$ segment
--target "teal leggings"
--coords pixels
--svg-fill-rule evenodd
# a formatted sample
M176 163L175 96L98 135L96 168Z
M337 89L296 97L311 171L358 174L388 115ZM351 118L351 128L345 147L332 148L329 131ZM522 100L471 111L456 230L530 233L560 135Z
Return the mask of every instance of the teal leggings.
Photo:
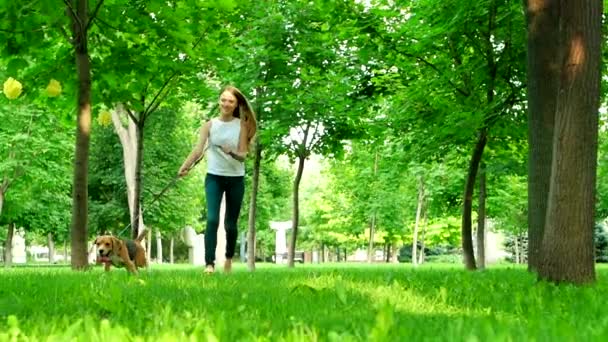
M205 259L206 265L214 265L217 242L217 232L219 224L221 200L224 192L226 196L226 207L224 225L226 232L226 258L231 258L234 256L238 232L238 228L237 224L244 195L244 176L220 176L207 173L205 181L205 189L207 204L207 227L204 235L205 245Z

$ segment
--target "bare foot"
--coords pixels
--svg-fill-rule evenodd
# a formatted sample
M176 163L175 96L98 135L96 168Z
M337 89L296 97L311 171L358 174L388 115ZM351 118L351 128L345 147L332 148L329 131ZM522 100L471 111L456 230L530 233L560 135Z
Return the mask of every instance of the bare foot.
M226 259L224 263L224 273L230 273L232 269L232 260L230 259Z
M207 265L204 271L205 274L213 274L214 272L214 266L212 265Z

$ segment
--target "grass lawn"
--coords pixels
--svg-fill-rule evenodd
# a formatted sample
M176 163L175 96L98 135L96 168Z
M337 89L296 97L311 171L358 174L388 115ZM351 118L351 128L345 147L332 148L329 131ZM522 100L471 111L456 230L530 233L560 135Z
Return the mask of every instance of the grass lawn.
M298 265L295 269L261 264L255 273L248 273L243 265L237 265L233 274L202 275L202 269L185 266L154 266L150 273L143 272L139 277L129 276L123 268L105 274L99 266L88 272L73 272L65 267L29 267L0 270L0 341L52 340L119 341L141 340L152 341L302 341L524 341L608 341L608 268L598 266L598 284L585 287L559 286L539 282L522 267L497 266L482 272L466 272L459 266L429 264L418 268L405 265Z

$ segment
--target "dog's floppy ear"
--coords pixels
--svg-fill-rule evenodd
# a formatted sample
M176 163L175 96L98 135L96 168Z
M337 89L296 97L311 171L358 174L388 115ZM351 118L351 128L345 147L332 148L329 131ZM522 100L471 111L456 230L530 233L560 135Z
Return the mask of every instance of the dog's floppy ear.
M111 238L112 242L112 250L117 253L122 249L122 241L119 239L115 237L113 237Z

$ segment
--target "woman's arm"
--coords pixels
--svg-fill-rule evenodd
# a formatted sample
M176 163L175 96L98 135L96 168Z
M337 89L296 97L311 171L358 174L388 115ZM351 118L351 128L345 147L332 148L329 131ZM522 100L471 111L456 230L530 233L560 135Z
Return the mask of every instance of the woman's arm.
M198 142L192 151L188 156L180 168L178 172L178 176L182 177L188 174L189 171L195 162L202 158L209 135L211 125L211 121L207 121L200 130L199 140Z

